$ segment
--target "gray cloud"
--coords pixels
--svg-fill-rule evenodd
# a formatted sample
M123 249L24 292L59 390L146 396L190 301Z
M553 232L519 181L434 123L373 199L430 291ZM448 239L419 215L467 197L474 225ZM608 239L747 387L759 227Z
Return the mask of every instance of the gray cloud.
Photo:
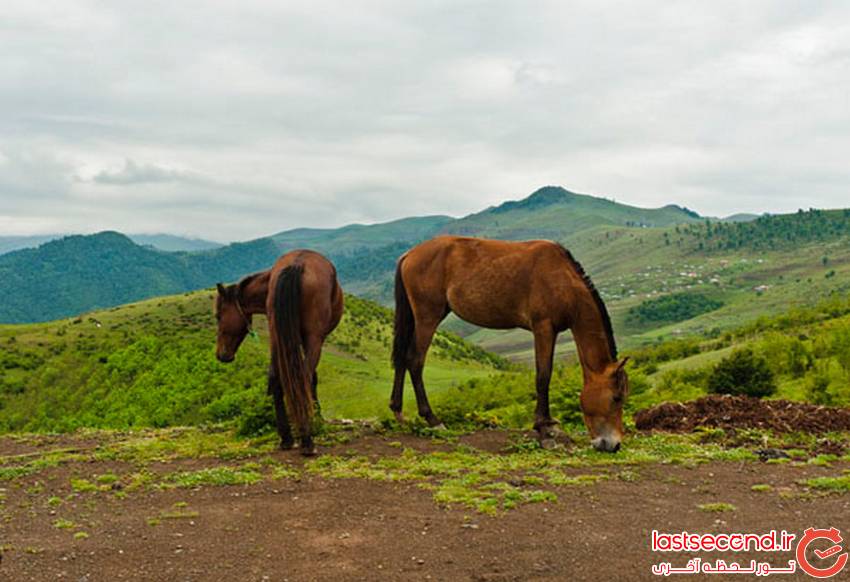
M75 0L48 7L36 3L4 2L0 39L0 230L3 234L93 230L168 231L223 240L249 238L297 226L331 226L425 213L464 214L552 183L637 205L656 206L676 202L714 216L743 211L789 211L808 206L846 206L850 136L846 100L850 84L850 9L842 2L585 2L375 1L347 5L336 2L185 2L148 4Z
M92 177L92 181L103 184L123 185L178 182L184 181L188 182L197 181L198 178L181 171L152 164L140 164L130 159L126 159L123 167L113 170L106 170L99 172Z

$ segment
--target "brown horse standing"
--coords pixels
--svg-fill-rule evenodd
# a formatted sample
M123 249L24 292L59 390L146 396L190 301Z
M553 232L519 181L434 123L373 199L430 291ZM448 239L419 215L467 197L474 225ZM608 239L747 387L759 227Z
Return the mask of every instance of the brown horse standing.
M317 369L324 340L338 325L343 313L343 294L333 264L317 252L297 249L280 257L271 269L248 276L236 284L225 287L219 283L216 305L218 328L216 356L221 362L230 362L247 334L252 331L252 315L263 313L268 317L271 348L271 362L268 375L268 391L273 397L281 449L289 449L295 445L287 414L287 406L299 430L302 455L316 454L312 439L312 417L317 398Z
M396 316L393 355L395 377L390 406L399 421L403 421L402 403L405 372L409 371L416 396L419 414L433 427L441 424L429 406L422 375L426 354L438 325L451 312L474 325L495 329L524 328L534 333L537 402L534 426L544 443L551 446L557 422L550 415L548 392L557 334L571 328L575 340L584 378L581 406L594 449L614 452L619 449L622 436L622 406L628 391L628 380L624 368L626 360L619 361L609 316L597 291L579 263L562 246L550 241L510 242L450 236L441 236L416 246L399 259L395 283Z

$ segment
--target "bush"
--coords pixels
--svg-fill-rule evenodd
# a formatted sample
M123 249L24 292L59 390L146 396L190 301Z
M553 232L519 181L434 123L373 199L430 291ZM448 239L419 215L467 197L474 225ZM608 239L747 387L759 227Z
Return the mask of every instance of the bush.
M708 379L708 388L710 392L720 394L746 395L761 398L775 393L776 387L774 375L765 358L758 356L749 347L735 351L727 358L718 363L711 373Z
M814 404L830 406L836 404L835 399L830 390L831 378L827 369L819 369L812 376L807 387L807 399Z

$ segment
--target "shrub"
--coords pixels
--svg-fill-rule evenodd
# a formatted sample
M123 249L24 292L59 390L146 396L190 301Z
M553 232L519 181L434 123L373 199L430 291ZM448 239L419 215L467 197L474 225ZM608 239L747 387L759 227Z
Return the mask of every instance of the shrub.
M812 376L807 387L807 397L810 402L819 405L835 405L834 398L830 390L831 378L827 369L819 369Z
M734 351L731 355L720 362L712 371L708 379L708 388L710 392L720 394L746 395L761 398L773 394L776 390L775 378L765 358L758 356L749 347Z

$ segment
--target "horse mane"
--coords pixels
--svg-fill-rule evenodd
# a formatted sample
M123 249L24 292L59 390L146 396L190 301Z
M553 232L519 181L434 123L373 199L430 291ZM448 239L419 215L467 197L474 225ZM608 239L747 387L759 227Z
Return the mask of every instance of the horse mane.
M563 245L556 243L572 267L581 278L594 301L600 313L605 331L610 355L613 360L617 360L618 356L617 348L613 331L612 325L608 311L597 289L589 276L585 271L583 267Z
M258 276L264 272L262 271L250 274L249 274L242 277L234 286L236 290L236 296L237 300L241 299L243 292L245 287L249 284Z

